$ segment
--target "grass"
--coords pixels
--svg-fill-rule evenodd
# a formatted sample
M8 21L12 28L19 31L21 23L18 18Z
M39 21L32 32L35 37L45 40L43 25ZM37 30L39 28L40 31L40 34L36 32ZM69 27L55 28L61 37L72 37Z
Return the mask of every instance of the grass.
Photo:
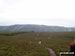
M48 47L49 47L53 48L57 55L58 56L59 55L59 51L69 51L69 43L73 42L73 38L75 37L75 32L57 32L59 33L55 32L22 32L24 33L20 32L20 34L18 31L16 35L16 32L3 32L4 33L0 32L0 56L50 56L49 52L45 49ZM39 41L43 42L40 44L38 44ZM5 34L9 34L9 35L5 35ZM10 34L11 33L11 36ZM15 35L12 35L13 34Z

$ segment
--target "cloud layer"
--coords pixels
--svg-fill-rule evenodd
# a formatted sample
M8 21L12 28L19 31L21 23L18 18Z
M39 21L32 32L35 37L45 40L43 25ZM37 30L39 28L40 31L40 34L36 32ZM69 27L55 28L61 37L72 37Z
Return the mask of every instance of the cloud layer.
M71 27L75 27L75 22L74 24L75 18L75 0L0 0L0 25L5 25L20 24L40 24L49 25L62 26Z

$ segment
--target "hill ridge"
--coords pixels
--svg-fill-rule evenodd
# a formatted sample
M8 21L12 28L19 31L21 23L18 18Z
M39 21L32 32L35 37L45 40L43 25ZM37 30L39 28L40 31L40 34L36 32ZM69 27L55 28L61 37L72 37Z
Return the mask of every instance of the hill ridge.
M0 31L29 31L42 32L62 32L71 31L75 31L75 27L69 27L57 26L53 26L41 25L28 24L23 25L25 24L15 24L17 25L4 26L0 26Z

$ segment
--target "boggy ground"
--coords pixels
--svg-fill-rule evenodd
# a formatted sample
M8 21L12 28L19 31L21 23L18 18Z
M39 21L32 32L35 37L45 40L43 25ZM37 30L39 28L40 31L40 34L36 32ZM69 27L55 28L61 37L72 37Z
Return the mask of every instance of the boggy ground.
M54 48L53 49L55 52L57 56L59 56L59 51L68 51L69 49L69 44L71 41L72 43L75 36L75 32L57 32L59 33L55 32L26 32L22 34L16 34L18 35L14 34L13 36L11 32L11 35L5 35L0 35L0 56L50 56L49 52L45 49L48 47ZM41 44L37 43L40 41L41 41ZM6 32L4 33L3 34L5 34L6 33L7 34Z

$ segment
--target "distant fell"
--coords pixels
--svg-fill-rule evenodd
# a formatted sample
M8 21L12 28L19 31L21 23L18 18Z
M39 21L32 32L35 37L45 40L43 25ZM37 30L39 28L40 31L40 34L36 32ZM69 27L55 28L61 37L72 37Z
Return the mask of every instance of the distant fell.
M26 25L17 25L5 26L0 26L0 31L29 31L42 32L64 32L71 31L75 31L75 27L69 27L71 28L67 27L56 26L52 26L40 25L36 25L28 24L30 25L26 24L28 25L24 24Z

